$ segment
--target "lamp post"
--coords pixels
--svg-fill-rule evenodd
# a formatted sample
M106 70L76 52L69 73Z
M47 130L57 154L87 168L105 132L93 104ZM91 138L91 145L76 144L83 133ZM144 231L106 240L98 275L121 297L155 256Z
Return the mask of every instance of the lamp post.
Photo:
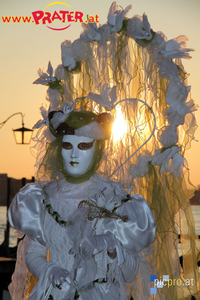
M6 122L12 117L18 114L20 114L22 118L22 127L17 129L13 129L14 136L15 138L16 144L30 144L30 143L32 136L33 130L24 127L24 116L21 112L17 112L8 117L4 122L0 123L0 130Z

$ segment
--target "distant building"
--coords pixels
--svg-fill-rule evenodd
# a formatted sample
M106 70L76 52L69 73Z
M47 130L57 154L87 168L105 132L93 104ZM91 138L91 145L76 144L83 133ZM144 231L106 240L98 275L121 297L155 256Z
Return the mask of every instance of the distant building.
M200 186L197 187L199 188L195 191L194 195L190 200L191 205L200 205Z
M14 197L21 188L26 184L32 182L34 182L34 177L31 178L33 179L28 179L24 178L20 179L16 179L7 177L7 174L0 174L0 206L9 206L9 205Z

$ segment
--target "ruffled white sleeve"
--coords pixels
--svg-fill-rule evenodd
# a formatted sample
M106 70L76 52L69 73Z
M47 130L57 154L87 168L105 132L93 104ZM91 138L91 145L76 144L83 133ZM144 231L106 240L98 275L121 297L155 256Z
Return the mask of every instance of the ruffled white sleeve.
M151 245L155 238L156 224L154 216L149 206L145 200L141 195L133 195L130 200L121 204L116 211L116 214L128 217L128 221L124 222L120 219L115 220L113 219L104 219L104 227L105 233L112 232L120 242L126 251L131 254L134 254Z
M22 188L19 192L14 198L9 208L7 216L8 220L10 224L13 228L26 234L33 240L37 240L40 243L45 246L46 242L45 241L43 229L43 223L45 212L43 207L42 202L45 197L45 194L41 186L37 183L32 183L34 184L29 184Z

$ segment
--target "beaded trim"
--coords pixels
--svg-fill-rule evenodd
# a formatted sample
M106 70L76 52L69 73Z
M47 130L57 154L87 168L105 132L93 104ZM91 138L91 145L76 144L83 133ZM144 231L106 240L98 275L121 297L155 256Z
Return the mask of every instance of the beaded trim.
M66 227L67 225L67 221L62 220L58 212L54 211L54 210L51 205L52 204L45 204L45 200L43 200L43 205L44 203L45 208L47 211L54 219L60 226Z
M95 218L105 218L105 217L118 219L118 218L122 219L123 222L127 222L129 217L125 216L122 217L114 213L114 211L118 208L113 209L113 211L111 212L105 209L106 208L103 209L95 206L90 203L89 202L89 201L84 200L80 202L79 207L79 208L85 205L86 203L91 209L91 205L93 208L97 208L99 209L101 214L100 214L93 216L92 215L92 211L89 211L88 215L88 219L91 220L92 220ZM67 221L62 220L59 213L54 210L51 205L52 204L45 204L45 200L43 200L43 203L47 211L54 219L60 226L66 227L67 225ZM131 200L131 196L128 194L126 199L124 199L123 198L122 203ZM107 214L107 215L105 214L106 212Z

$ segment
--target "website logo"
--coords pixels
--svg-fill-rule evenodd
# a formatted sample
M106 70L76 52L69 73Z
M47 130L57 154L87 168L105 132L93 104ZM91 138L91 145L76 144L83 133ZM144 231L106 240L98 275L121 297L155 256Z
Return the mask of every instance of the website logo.
M75 11L71 9L70 5L66 3L62 2L52 2L45 7L44 10L39 10L32 12L32 16L2 16L3 23L34 23L37 25L45 25L49 29L58 31L65 30L75 23L99 23L99 17L96 13L94 16L89 15L85 16L83 12L79 11Z
M171 279L170 280L169 275L163 275L163 279L162 280L160 276L160 281L157 277L157 275L150 275L150 294L154 295L157 294L157 289L166 287L169 288L172 286L176 286L180 287L181 286L190 286L190 285L194 286L194 280L193 278L189 279L181 279L183 278L175 279Z

